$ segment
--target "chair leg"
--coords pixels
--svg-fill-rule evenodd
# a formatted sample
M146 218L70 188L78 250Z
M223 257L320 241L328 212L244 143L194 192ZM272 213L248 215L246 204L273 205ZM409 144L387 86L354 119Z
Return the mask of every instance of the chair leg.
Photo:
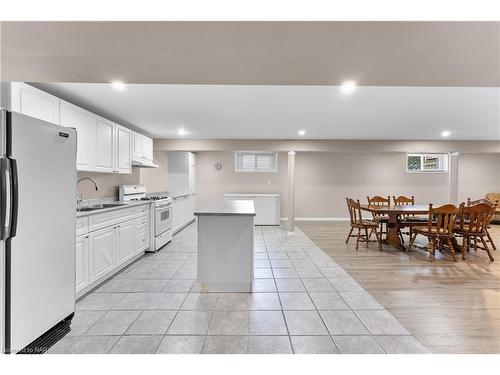
M486 230L487 236L490 243L494 251L495 249L496 251L496 247L491 237L491 235L490 235L488 230Z
M365 233L366 247L370 246L369 245L369 239L368 232L368 228L364 228Z
M466 260L467 257L466 256L468 248L468 240L466 236L464 234L463 238L462 245L461 253L462 251L462 259L465 260Z
M358 250L359 246L360 236L360 228L358 228L358 233L357 238L356 245L355 249Z
M411 238L409 245L407 249L407 252L410 252L412 247L417 235L417 233L415 233Z
M435 257L436 241L436 239L435 238L431 238L430 243L429 253L428 260L430 262L434 261Z
M375 235L377 239L378 245L379 243L379 249L382 251L383 250L382 243L381 239L377 231L378 230L374 230Z
M351 237L351 235L353 231L354 227L351 227L348 235L346 241L346 243L347 245Z
M448 238L447 241L447 243L450 249L452 256L454 262L457 262L456 256L455 249L451 241L452 240Z
M481 241L484 247L484 248L488 255L491 262L492 261L493 263L494 259L490 251L486 241L484 238L484 237L481 236Z

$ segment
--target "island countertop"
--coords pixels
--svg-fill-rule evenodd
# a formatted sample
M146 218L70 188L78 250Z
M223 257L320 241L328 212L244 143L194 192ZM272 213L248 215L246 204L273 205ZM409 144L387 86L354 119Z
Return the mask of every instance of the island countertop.
M254 216L256 215L253 201L249 200L224 200L197 211L194 214L198 216Z

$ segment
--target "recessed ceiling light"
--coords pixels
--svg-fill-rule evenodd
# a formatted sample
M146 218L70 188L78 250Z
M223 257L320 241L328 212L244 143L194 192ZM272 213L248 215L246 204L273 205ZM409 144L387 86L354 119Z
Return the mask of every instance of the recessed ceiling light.
M306 131L304 130L299 130L298 133L299 136L304 136L306 133Z
M441 137L449 137L451 134L451 132L447 130L441 132Z
M121 91L125 90L125 88L126 88L124 83L120 81L112 81L111 83L112 87L116 90Z
M182 129L184 128L180 128L177 130L177 134L180 136L183 136L187 134L186 130Z
M350 94L354 92L356 90L357 84L355 81L344 81L340 86L340 91L344 94Z

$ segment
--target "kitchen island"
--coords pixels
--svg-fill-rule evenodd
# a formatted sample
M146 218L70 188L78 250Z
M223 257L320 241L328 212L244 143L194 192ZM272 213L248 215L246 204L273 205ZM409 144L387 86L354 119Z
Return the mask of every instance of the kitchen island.
M198 219L198 280L201 284L202 292L251 292L253 273L253 248L254 234L253 234L255 211L253 202L246 200L223 201L195 212Z

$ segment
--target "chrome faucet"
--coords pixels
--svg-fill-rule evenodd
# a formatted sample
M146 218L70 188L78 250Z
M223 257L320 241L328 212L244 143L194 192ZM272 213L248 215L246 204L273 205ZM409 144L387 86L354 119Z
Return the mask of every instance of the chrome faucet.
M88 177L82 177L78 179L77 180L76 185L78 191L78 187L79 183L85 180L89 180L89 181L93 182L96 191L100 190L99 189L97 182L92 178ZM79 192L77 196L77 205L79 205L82 201L82 194Z

